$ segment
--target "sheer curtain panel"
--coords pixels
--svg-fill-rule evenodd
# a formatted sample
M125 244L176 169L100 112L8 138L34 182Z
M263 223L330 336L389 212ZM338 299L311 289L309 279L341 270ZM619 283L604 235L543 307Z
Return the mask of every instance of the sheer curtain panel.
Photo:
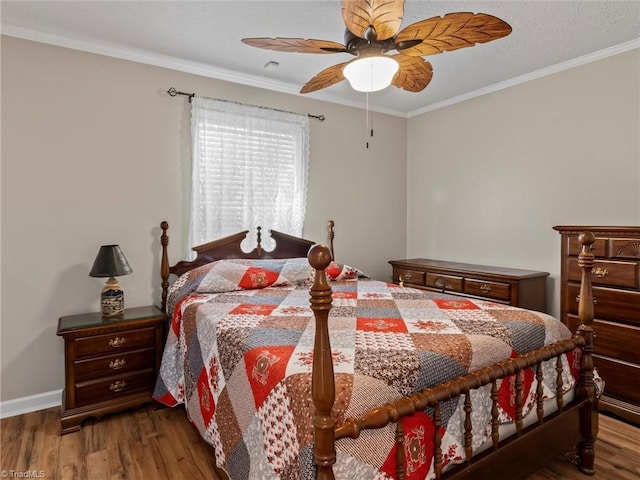
M250 230L249 238L243 244L243 248L250 250L256 246L255 230L258 225L267 230L272 229L298 236L302 235L306 202L309 155L309 117L304 115L195 96L192 103L192 193L190 213L190 246L199 245L244 230ZM266 234L263 245L268 251L274 246Z

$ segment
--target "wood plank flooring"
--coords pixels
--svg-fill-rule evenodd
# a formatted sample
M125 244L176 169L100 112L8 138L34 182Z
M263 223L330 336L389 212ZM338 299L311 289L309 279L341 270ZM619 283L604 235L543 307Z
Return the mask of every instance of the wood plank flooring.
M27 470L32 478L87 480L110 480L114 479L139 480L188 480L219 480L214 471L212 450L199 436L187 419L183 408L170 409L147 406L139 409L107 417L99 421L88 420L80 431L60 436L60 408L53 408L0 420L1 440L1 454L0 477L5 478L25 478ZM526 480L635 480L640 478L640 429L607 416L600 415L600 431L596 449L596 475L592 477L583 476L573 464L561 457Z

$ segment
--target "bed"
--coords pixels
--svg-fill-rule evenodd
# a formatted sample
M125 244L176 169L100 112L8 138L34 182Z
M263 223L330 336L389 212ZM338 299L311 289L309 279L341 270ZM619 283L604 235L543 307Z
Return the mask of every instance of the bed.
M405 479L522 478L559 455L577 448L578 469L593 476L594 444L597 433L597 375L593 368L593 302L590 274L594 236L587 232L580 236L582 277L579 305L581 328L573 335L559 321L545 314L475 299L426 292L371 279L356 268L334 261L332 221L328 225L328 246L270 230L276 248L266 252L261 246L261 229L257 233L257 248L245 253L240 246L248 230L195 248L196 260L168 264L168 223L162 222L162 306L171 320L154 398L169 407L183 404L191 422L215 452L218 477L234 479ZM169 285L171 274L178 278Z

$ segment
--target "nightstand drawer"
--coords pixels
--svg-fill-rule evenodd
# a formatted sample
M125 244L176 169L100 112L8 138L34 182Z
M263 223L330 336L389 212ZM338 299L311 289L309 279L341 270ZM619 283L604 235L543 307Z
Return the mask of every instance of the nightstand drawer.
M420 271L405 269L394 269L394 283L400 283L424 286L425 284L425 273Z
M141 370L128 375L113 376L103 380L80 383L76 384L76 407L107 401L142 391L149 391L151 396L155 381L155 373L154 369Z
M152 327L143 328L81 338L74 339L76 358L87 356L94 356L106 353L111 353L145 347L154 347L156 339L156 328Z
M467 278L464 282L464 293L494 299L509 301L511 297L510 292L510 286L509 284L472 279Z
M426 273L426 286L439 289L444 292L450 291L461 292L463 291L463 278L455 276L433 273Z
M156 359L156 352L155 348L146 348L139 350L125 352L77 361L75 363L75 378L77 382L82 382L88 380L136 371L155 367Z

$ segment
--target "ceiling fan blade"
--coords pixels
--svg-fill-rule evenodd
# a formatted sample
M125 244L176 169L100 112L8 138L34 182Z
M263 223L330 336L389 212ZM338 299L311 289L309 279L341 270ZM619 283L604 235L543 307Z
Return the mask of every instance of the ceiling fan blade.
M401 54L392 56L399 64L399 68L392 80L392 85L401 89L411 92L420 92L429 84L433 76L432 65L420 56L406 56Z
M339 43L331 41L299 38L245 38L240 41L248 45L260 48L284 52L311 53L322 54L343 52L347 51L346 47Z
M343 68L348 62L337 64L325 69L320 72L304 85L300 92L304 94L313 92L333 85L345 79L343 72Z
M377 34L377 40L385 40L394 36L400 28L404 11L404 0L342 0L342 14L344 22L348 30L360 38L364 38L367 30L369 26L373 26Z
M467 47L480 43L484 43L501 38L510 34L512 30L511 26L499 18L486 14L475 14L466 12L448 13L443 17L434 17L409 25L399 32L394 41L397 50L404 55L415 56L432 55Z

